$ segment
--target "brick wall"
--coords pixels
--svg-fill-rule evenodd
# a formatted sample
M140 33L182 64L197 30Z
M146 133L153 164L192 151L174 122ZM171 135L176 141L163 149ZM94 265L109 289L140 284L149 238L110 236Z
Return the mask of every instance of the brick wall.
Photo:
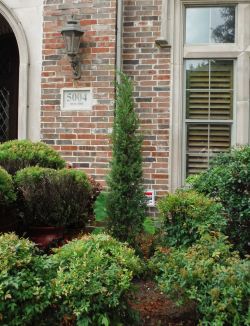
M116 0L46 0L44 8L44 30L43 53L42 86L41 139L56 148L68 162L72 162L73 167L81 168L104 184L110 158L109 135L112 125L114 90L113 85L115 66ZM124 71L133 78L135 86L134 92L136 109L139 114L142 131L144 135L143 151L145 183L147 188L155 189L158 195L164 194L168 189L169 128L169 102L170 54L169 49L160 49L156 47L155 40L160 34L161 0L124 0L123 62ZM85 32L81 46L82 60L82 77L80 81L72 82L70 65L67 57L64 53L64 46L60 31L66 20L73 12L80 21ZM92 87L96 102L91 112L60 112L60 89L64 87Z
M123 65L124 71L134 79L135 89L134 95L135 97L136 109L140 117L141 126L144 136L144 145L143 149L144 163L145 181L149 188L155 189L159 197L168 191L168 171L169 149L169 107L170 85L170 49L160 49L155 45L155 41L160 35L161 4L162 0L124 0L124 20L123 43Z
M110 157L109 135L112 125L114 88L112 83L114 79L115 63L116 0L45 0L44 7L44 25L43 48L42 79L41 128L41 139L52 146L60 152L62 156L76 168L84 169L88 174L94 176L99 181L103 182L106 174ZM85 33L82 39L81 49L82 63L82 78L78 81L72 81L69 62L64 50L64 45L60 30L72 13L78 19ZM91 111L71 112L60 111L60 90L64 87L92 87L95 104Z

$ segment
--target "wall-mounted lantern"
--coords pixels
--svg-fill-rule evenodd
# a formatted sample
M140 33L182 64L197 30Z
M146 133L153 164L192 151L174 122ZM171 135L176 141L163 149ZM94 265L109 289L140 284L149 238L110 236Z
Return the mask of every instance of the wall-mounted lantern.
M66 50L67 55L69 56L71 65L73 70L73 78L76 79L80 79L81 75L81 65L79 56L78 56L80 44L80 40L84 32L81 29L79 24L80 23L75 20L74 20L72 16L72 19L68 21L66 25L62 28L61 33L63 36L65 44Z

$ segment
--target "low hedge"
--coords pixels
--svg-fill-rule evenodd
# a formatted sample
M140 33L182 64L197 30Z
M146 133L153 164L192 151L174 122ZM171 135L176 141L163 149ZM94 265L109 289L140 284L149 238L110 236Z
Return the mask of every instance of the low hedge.
M60 169L65 167L66 163L60 156L58 152L57 152L46 144L41 142L33 142L26 140L12 140L0 144L0 166L4 167L10 174L14 175L17 171L29 166L38 166L56 169Z

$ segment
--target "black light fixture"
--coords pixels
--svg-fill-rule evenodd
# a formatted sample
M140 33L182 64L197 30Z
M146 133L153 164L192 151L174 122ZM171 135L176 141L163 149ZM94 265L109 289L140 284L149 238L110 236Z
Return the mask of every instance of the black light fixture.
M73 15L72 17L61 30L61 34L62 34L64 39L66 50L66 52L70 59L71 66L73 70L73 78L76 79L80 79L81 75L81 68L80 59L78 55L79 54L80 40L82 36L84 33L81 29L79 22L73 19Z

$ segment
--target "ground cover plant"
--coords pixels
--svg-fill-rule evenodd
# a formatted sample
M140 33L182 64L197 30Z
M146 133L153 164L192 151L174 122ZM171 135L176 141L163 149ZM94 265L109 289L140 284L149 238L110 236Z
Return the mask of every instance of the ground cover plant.
M127 241L133 245L135 242L136 235L142 231L143 227L143 222L146 215L146 199L144 194L141 147L142 143L142 138L138 133L139 122L137 115L134 110L133 95L133 86L131 81L125 74L119 74L121 81L116 86L116 100L112 138L112 153L111 170L107 180L108 187L107 200L107 222L109 232L118 239L122 241Z
M60 169L66 167L66 162L60 157L59 153L46 144L41 142L32 142L28 140L12 140L0 144L0 165L4 168L11 174L15 174L19 170L29 166L38 166L56 169Z
M230 241L234 244L235 248L239 250L242 255L250 252L249 247L250 221L250 146L235 147L228 153L221 154L213 161L211 166L208 170L197 176L188 179L188 181L194 189L201 193L203 193L216 200L222 204L227 215L227 226L226 233L229 237Z

